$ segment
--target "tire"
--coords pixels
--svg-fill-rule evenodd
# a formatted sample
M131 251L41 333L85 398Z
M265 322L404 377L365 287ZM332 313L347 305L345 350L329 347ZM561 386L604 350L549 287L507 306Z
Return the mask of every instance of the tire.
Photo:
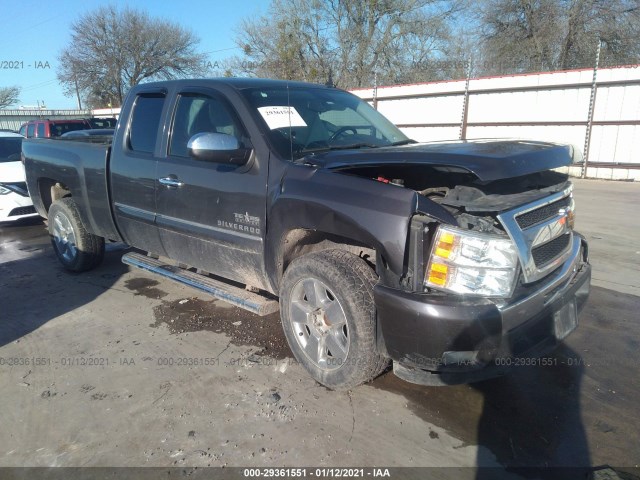
M350 253L338 250L330 250L299 257L290 264L283 277L280 292L280 304L281 318L286 338L295 357L306 369L316 381L331 389L349 389L374 379L386 368L389 360L378 352L376 344L376 320L373 293L373 287L377 279L376 275L363 259Z
M88 233L81 220L76 203L72 198L67 197L56 201L51 206L48 213L48 228L54 250L59 260L68 271L81 272L90 270L98 266L103 261L105 245L104 238Z

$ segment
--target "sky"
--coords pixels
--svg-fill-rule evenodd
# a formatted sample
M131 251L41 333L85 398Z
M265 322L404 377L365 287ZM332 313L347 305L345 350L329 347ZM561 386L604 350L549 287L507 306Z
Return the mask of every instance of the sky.
M3 0L0 4L0 87L17 85L22 89L18 105L33 106L44 103L47 108L60 109L77 108L75 97L65 97L56 76L59 53L67 46L71 36L71 24L83 14L107 4L104 0L61 0L47 1L25 0L15 1ZM186 0L178 2L173 0L125 0L111 2L118 6L127 6L147 11L152 16L170 20L189 28L200 38L199 51L207 54L208 61L214 64L228 57L243 53L233 42L241 20L266 13L269 5L269 0Z

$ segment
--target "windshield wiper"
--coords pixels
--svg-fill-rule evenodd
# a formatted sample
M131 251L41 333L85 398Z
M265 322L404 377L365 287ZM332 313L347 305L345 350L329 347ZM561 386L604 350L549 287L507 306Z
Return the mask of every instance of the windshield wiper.
M365 148L377 148L380 146L368 143L364 143L360 142L362 143L357 143L345 145L340 145L326 146L317 148L300 150L299 154L300 153L307 154L312 154L320 152L339 150L343 150Z
M399 146L403 145L412 144L418 143L418 142L412 139L405 139L407 140L403 140L392 143L391 146Z
M368 143L360 142L361 143L357 143L346 145L339 145L331 146L330 145L329 150L344 150L348 149L369 148L377 148L380 146Z

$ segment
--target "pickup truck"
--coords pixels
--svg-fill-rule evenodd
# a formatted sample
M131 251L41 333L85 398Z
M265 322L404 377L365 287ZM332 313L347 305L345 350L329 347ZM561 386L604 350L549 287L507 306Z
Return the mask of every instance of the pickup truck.
M570 146L534 141L485 140L420 143L411 140L370 105L344 90L306 83L257 79L171 80L137 85L127 96L113 136L89 142L59 139L26 139L22 145L28 188L38 213L46 218L56 255L67 270L79 272L97 267L103 258L105 241L124 242L139 250L124 254L123 262L194 287L263 316L279 310L283 329L294 356L318 382L332 389L352 388L377 376L392 364L395 375L410 382L432 386L475 381L504 373L520 359L535 359L547 354L578 325L578 315L589 294L591 271L586 240L574 231L574 202L569 177L559 170L579 157Z

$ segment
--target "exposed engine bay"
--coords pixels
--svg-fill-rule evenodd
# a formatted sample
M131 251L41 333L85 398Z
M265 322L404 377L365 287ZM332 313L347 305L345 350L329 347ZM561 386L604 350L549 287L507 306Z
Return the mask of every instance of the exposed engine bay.
M415 190L419 194L441 205L453 214L461 227L476 231L491 233L504 233L502 226L494 216L499 213L536 200L565 189L568 185L568 175L550 170L530 174L519 177L502 179L488 182L479 180L474 174L459 168L435 167L420 165L396 165L386 166L349 167L339 169L343 173L371 178L377 181Z

